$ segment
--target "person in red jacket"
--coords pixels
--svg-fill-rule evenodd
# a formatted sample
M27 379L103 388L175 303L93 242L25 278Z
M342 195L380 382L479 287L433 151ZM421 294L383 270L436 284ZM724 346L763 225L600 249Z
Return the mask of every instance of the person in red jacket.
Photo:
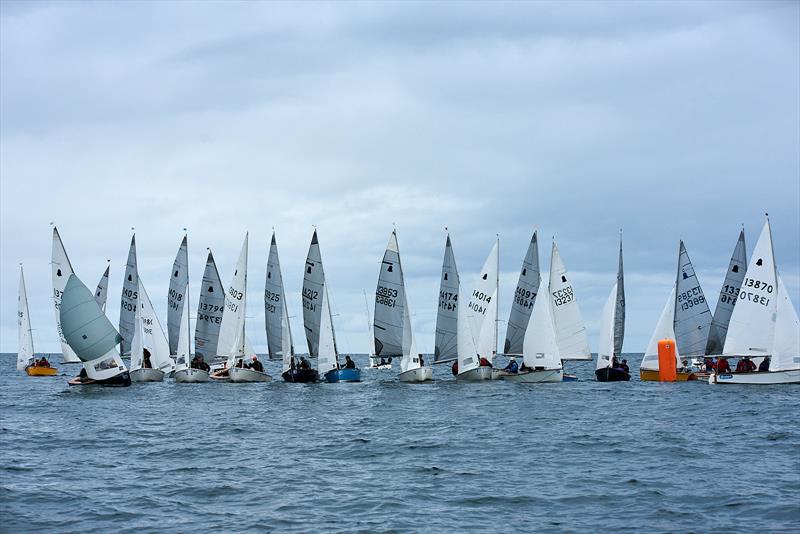
M717 373L719 374L726 373L730 373L731 371L729 364L726 358L719 358L718 362L717 363Z

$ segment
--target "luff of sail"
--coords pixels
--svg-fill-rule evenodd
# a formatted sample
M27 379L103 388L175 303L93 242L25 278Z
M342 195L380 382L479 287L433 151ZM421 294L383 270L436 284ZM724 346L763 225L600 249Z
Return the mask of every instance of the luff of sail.
M317 233L315 229L306 259L302 293L303 315L304 326L309 354L312 358L317 356L319 352L319 342L321 322L323 312L322 304L325 279Z
M458 355L457 346L457 332L459 287L459 277L451 240L448 233L446 241L439 292L437 317L435 335L435 343L434 358L435 362L448 362L456 359Z
M18 293L18 341L17 370L23 370L34 361L34 350L32 333L24 275L22 265L20 265L20 275Z
M540 274L537 231L534 231L524 259L515 291L508 323L503 353L511 355L521 355L526 331L533 308L538 290Z
M195 354L203 357L206 363L212 363L217 354L220 327L225 303L224 289L211 251L209 250L199 295L195 335Z
M136 308L138 305L138 275L136 251L135 233L131 239L122 290L119 324L119 332L123 339L120 344L120 351L123 357L129 355L130 351L130 343L133 337L134 319Z
M63 359L63 363L81 363L81 361L69 345L63 333L60 317L60 307L64 290L70 275L74 273L65 249L61 240L58 230L55 226L53 229L51 265L53 289L53 298L56 320L57 329L62 351Z
M226 290L224 309L219 334L219 341L217 354L228 358L228 367L233 367L235 361L244 357L246 352L245 329L245 321L247 282L248 241L250 235L246 234L231 282Z
M189 277L188 268L188 251L187 236L184 235L173 263L167 297L167 325L170 354L176 354L178 350L178 343L183 316L183 310L187 298Z
M585 327L572 284L555 242L553 242L551 256L550 275L548 291L550 298L550 309L553 319L559 353L562 360L592 360Z
M400 263L399 250L395 232L393 231L389 239L382 262L375 294L374 320L374 355L382 357L399 357L403 355L405 327L404 315L406 311L406 300L402 268Z
M98 283L95 293L95 298L98 304L104 312L106 308L108 284L109 282L110 265L107 266L105 270Z
M704 356L710 324L712 319L709 307L683 242L681 240L679 250L679 259L676 280L676 297L674 323L675 341L678 352L684 357L691 357Z
M722 354L730 320L736 303L741 286L746 274L747 264L745 237L743 229L740 233L731 258L728 269L715 309L710 327L705 351L706 355L717 355Z
M264 299L265 305L266 331L269 355L270 360L283 360L283 371L290 369L294 350L291 335L285 292L276 241L275 233L273 231L268 258Z

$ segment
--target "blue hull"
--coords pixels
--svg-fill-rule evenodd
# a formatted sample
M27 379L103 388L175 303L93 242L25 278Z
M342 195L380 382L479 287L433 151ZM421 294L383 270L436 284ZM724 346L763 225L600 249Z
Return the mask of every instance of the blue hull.
M328 383L347 382L361 382L361 374L360 369L334 369L324 374L325 378Z

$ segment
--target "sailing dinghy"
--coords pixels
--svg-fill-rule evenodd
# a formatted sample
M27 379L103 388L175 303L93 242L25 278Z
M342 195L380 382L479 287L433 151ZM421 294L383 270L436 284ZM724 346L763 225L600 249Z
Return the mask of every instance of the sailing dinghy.
M332 383L341 382L360 382L360 370L356 368L340 368L338 361L338 353L333 326L328 293L316 229L313 234L306 261L302 293L304 324L310 357L317 357L318 373L324 376L327 381Z
M617 280L614 285L603 309L600 326L600 336L595 374L597 381L603 382L620 381L630 381L630 373L623 368L618 366L617 363L621 357L625 323L625 306L622 243L620 238Z
M184 317L184 308L188 307L189 278L188 267L188 248L187 237L186 233L182 239L172 267L167 298L167 326L170 355L177 355L178 351L179 339Z
M51 266L52 273L53 293L53 300L55 311L57 329L63 356L62 363L81 363L80 359L74 352L67 342L63 333L60 318L60 309L63 293L70 275L74 273L57 228L53 226Z
M457 343L457 333L459 286L459 277L452 245L449 233L447 235L441 275L435 332L434 363L439 364L453 362L458 360Z
M28 306L27 295L22 265L20 263L20 274L18 300L18 330L19 338L17 364L17 370L24 370L28 376L55 376L58 370L51 365L43 355L38 361L35 355L33 341L32 331Z
M481 365L484 360L490 364L496 355L497 339L497 301L499 285L499 238L497 238L485 262L475 286L469 298L468 303L464 310L465 314L458 312L458 320L457 331L465 333L457 335L467 336L466 331L473 338L477 353L458 354L458 372L456 379L462 381L480 381L492 379L492 365ZM461 317L466 314L468 323L462 325Z
M265 382L271 380L271 376L263 371L263 365L258 362L257 356L246 339L245 331L246 315L248 246L249 234L246 234L232 280L225 295L225 303L219 335L218 355L227 358L227 374L230 382ZM225 371L221 371L216 375L212 375L212 379L222 375ZM244 361L249 359L252 363L248 364Z
M768 217L750 260L744 280L731 316L723 349L723 356L732 358L753 357L769 358L767 371L753 372L711 373L709 384L751 384L755 385L800 383L800 320L784 284L777 271L773 248L770 224Z
M135 233L132 236L127 260L122 292L119 322L119 332L123 339L120 344L120 352L123 357L127 357L130 355L131 343L134 331L134 319L138 304L138 274Z
M158 382L163 381L165 375L173 372L175 364L170 355L170 348L151 301L140 277L137 277L138 287L137 309L134 316L134 330L131 345L130 378L132 382Z
M83 370L79 376L69 381L70 385L130 386L131 381L129 373L122 360L116 347L121 342L121 337L99 306L92 293L74 274L70 274L61 298L59 317L65 339L71 349L83 363Z
M374 324L374 349L375 357L401 358L399 382L424 382L433 380L432 368L424 366L421 356L417 351L410 318L411 316L404 282L404 278L397 240L396 231L393 231L389 239L382 262L375 297Z
M95 293L95 298L102 310L105 312L106 308L107 298L107 293L109 281L110 265L110 260L107 260L108 264L97 286Z
M189 306L187 301L183 308L175 357L176 366L173 375L177 383L209 382L209 377L208 372L202 369L192 368L190 360L191 356L190 323ZM187 284L184 290L184 295L188 295L188 279Z

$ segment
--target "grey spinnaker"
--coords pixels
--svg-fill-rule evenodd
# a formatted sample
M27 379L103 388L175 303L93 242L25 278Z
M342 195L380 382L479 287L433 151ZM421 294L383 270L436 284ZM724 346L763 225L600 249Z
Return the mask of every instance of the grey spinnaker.
M404 339L405 323L411 318L406 318L406 300L402 269L400 262L399 251L395 232L393 231L389 239L382 262L375 297L374 320L374 350L375 356L388 357L399 357L403 355L403 349L409 347L410 339Z
M505 354L522 355L525 334L534 305L539 286L540 270L537 232L534 231L525 256L515 292L508 323L505 341L503 350Z
M169 347L170 354L177 354L179 337L183 313L183 308L186 302L187 297L189 276L188 269L188 253L187 236L184 235L175 258L171 272L167 300L168 307L167 316L167 324Z
M126 356L130 355L131 342L134 334L134 322L136 309L138 305L138 277L135 234L132 237L127 261L121 297L121 302L119 324L119 332L122 337L120 345L120 351L121 355Z
M624 281L622 239L620 239L618 267L617 280L617 289L613 330L614 346L614 356L620 357L622 353L622 348L624 339L625 323L625 304Z
M283 360L287 355L292 356L295 351L291 339L291 335L283 281L278 252L275 233L273 231L268 258L264 297L265 305L266 328L269 356L269 360Z
M679 250L679 258L676 282L676 297L673 323L678 353L683 358L695 357L704 355L707 342L709 329L712 319L710 310L683 242L681 240Z
M308 252L304 272L302 296L304 327L310 357L317 357L319 353L319 345L322 311L322 301L325 277L321 257L317 233L315 229Z
M203 356L206 363L211 363L216 357L219 338L219 332L223 314L225 299L223 286L212 254L209 250L198 302L198 308L195 335L195 354Z
M106 354L113 349L122 339L110 321L100 308L92 293L75 275L71 274L67 282L61 301L60 316L62 331L67 342L82 362L94 360Z
M109 281L110 265L107 266L97 285L95 292L95 299L102 310L105 311L106 307L108 285Z
M458 358L457 334L459 287L459 277L450 237L448 233L444 254L438 302L438 308L436 326L434 362L448 362Z
M730 320L737 300L742 283L746 275L747 267L746 245L744 232L742 229L736 244L730 261L729 266L715 309L709 331L708 339L705 351L705 355L718 355L723 354L723 350Z

